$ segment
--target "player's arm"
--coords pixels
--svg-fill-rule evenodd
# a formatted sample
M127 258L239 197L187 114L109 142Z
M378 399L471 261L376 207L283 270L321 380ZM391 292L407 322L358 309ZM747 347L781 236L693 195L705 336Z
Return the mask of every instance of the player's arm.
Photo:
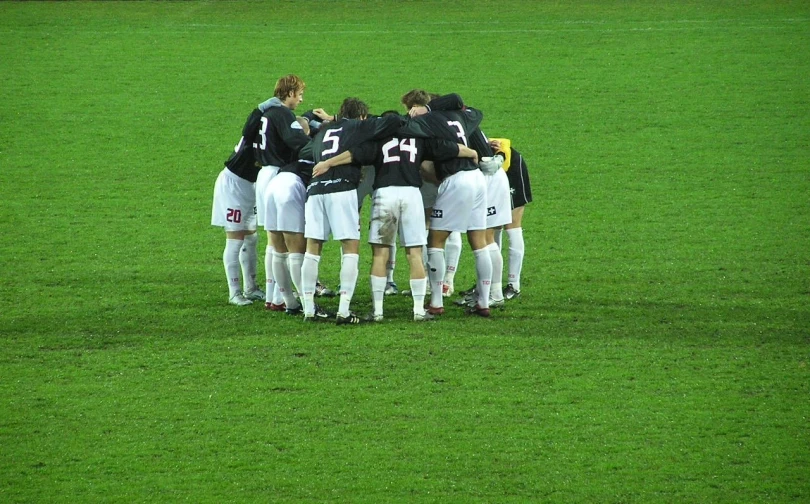
M426 156L435 161L446 161L453 158L465 158L472 159L474 163L478 164L478 155L477 151L468 147L463 144L445 140L433 139L426 142Z
M463 110L465 107L463 100L458 94L453 93L441 96L432 100L425 106L415 106L410 109L409 114L410 117L417 117L425 114L431 111L456 111Z
M313 177L317 177L325 173L335 166L350 164L353 160L351 151L347 150L338 155L319 162L313 167L312 174Z
M296 118L292 111L285 109L285 113L273 115L273 121L275 128L282 140L294 153L298 153L302 147L310 141L310 137L305 133L301 125Z

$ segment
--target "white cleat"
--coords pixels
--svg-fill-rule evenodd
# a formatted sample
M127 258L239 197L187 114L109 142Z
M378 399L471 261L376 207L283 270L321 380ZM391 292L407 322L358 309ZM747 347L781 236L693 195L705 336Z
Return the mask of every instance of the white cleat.
M245 297L243 294L239 293L230 298L229 303L230 304L238 306L246 306L252 304L253 301Z
M266 296L265 292L257 288L252 291L244 295L244 297L250 300L255 301L264 301Z
M435 320L436 317L432 314L426 311L425 312L421 314L417 313L414 313L413 319L415 322L419 322L430 321Z

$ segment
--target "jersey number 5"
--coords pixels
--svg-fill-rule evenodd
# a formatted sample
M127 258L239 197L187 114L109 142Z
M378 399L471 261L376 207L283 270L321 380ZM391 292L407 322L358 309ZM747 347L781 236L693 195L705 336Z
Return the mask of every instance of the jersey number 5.
M327 130L323 138L322 143L330 142L333 145L327 149L323 150L321 154L323 158L324 157L329 154L335 153L338 151L340 138L337 134L339 132L344 128L340 128Z

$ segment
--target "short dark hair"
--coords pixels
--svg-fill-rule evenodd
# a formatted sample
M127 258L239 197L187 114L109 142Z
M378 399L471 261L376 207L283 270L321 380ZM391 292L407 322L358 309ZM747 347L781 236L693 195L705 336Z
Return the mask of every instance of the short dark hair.
M367 117L369 114L369 108L367 104L358 98L350 97L344 100L340 107L338 114L339 117L350 119L359 119Z

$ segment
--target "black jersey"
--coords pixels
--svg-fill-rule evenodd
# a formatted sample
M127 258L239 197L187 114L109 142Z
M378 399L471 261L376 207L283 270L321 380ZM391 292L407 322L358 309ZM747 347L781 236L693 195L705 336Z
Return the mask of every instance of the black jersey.
M256 158L262 166L272 165L280 167L296 160L300 149L310 140L297 121L293 111L282 105L268 107L260 119L260 126L253 138L253 147L256 152Z
M403 117L393 115L379 118L371 118L366 120L352 119L340 119L335 122L323 125L320 131L302 151L301 159L310 159L316 163L331 158L355 147L366 141L379 139L393 135L403 123ZM333 167L323 175L312 179L307 189L308 195L332 193L356 189L359 183L361 174L359 162Z
M262 113L257 107L249 115L243 128L242 135L238 143L234 148L234 152L230 156L225 162L225 167L236 175L244 179L255 183L259 171L261 166L257 161L250 143L259 129L261 122Z
M452 93L435 98L428 103L428 109L432 111L463 111L466 107L463 100L460 95ZM488 156L490 157L494 155L488 139L478 127L475 130L470 132L468 138L469 142L468 146L477 152L480 159Z
M483 118L483 112L469 107L463 110L453 111L433 111L427 114L410 119L401 129L399 135L407 137L412 136L445 140L463 144L469 147L469 134L477 129ZM472 159L466 158L454 158L435 163L437 177L440 181L458 172L478 169Z
M283 166L279 169L279 173L286 172L295 174L303 181L304 186L308 186L312 177L312 172L315 163L311 160L299 159L298 160Z
M425 159L439 161L457 157L459 152L458 143L442 140L417 138L413 137L407 138L390 137L376 142L367 142L351 150L353 160L362 165L373 165L375 169L374 189L392 186L406 186L421 187L422 183L420 172L420 165Z

